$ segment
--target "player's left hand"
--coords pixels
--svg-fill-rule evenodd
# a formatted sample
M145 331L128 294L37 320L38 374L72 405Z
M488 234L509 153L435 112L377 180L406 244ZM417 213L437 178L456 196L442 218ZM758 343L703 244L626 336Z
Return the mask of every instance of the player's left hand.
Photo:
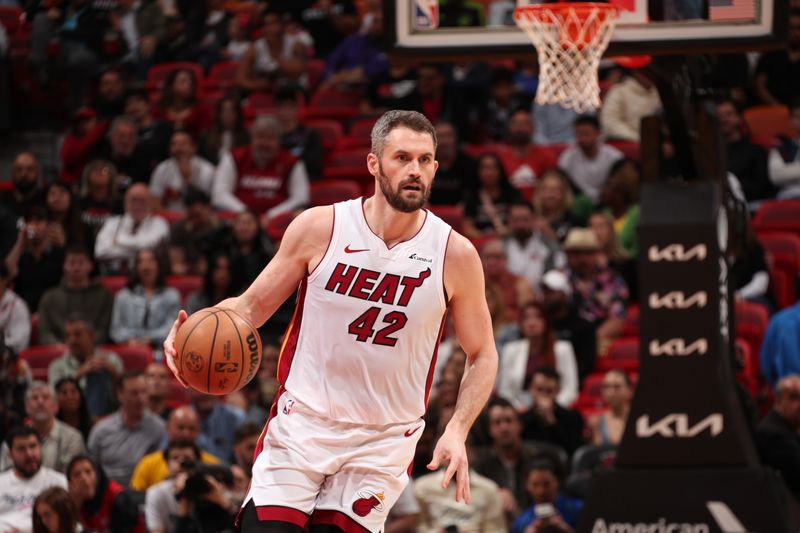
M442 488L446 489L455 474L456 486L455 501L461 501L462 497L465 504L470 504L469 464L464 440L447 428L438 441L434 450L432 461L426 466L430 470L436 470L444 462L449 462L442 481Z

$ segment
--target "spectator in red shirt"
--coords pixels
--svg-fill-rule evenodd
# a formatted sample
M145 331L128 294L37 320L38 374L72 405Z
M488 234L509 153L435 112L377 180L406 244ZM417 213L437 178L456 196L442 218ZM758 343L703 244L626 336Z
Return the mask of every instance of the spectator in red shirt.
M186 69L178 69L171 72L166 78L161 99L154 113L155 118L162 120L170 124L176 129L183 129L190 132L195 137L203 130L210 126L210 114L205 106L197 100L198 85L197 80L193 71Z
M109 123L106 119L97 119L97 113L92 109L84 106L73 115L73 125L63 142L60 154L61 166L60 180L72 184L79 182L83 168L92 152L102 141L107 131Z
M505 162L511 183L516 187L534 185L548 168L556 166L557 162L553 154L548 151L536 146L532 141L534 132L534 125L531 115L528 110L520 109L512 113L508 121L508 128L506 142L511 147L511 152Z

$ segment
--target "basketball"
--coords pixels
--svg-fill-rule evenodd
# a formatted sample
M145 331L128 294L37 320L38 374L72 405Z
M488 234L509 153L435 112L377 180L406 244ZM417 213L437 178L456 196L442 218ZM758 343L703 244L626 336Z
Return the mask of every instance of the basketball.
M177 333L175 340L178 370L182 379L197 391L213 395L223 395L232 393L244 387L254 376L260 365L262 349L259 333L253 325L233 310L210 307L198 311L188 317Z

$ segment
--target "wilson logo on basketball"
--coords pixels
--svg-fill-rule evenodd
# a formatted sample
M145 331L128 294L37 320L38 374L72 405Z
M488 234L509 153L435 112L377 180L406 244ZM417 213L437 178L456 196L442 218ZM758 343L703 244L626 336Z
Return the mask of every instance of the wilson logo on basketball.
M188 370L192 372L198 373L202 371L204 366L203 357L199 353L195 352L189 352L186 356L185 365Z
M354 513L361 517L365 517L373 510L380 512L384 511L383 501L385 498L384 492L379 492L375 493L369 490L361 490L356 494L360 497L352 503L352 509Z
M259 343L252 331L246 338L246 341L250 355L248 371L245 381L249 381L251 379L260 363L261 357Z

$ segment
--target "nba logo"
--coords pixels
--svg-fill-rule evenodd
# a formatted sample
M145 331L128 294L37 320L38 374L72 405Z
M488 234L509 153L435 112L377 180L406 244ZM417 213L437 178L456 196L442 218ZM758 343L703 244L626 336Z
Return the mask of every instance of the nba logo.
M415 13L414 20L416 29L434 29L438 28L439 22L439 7L438 0L415 0Z

